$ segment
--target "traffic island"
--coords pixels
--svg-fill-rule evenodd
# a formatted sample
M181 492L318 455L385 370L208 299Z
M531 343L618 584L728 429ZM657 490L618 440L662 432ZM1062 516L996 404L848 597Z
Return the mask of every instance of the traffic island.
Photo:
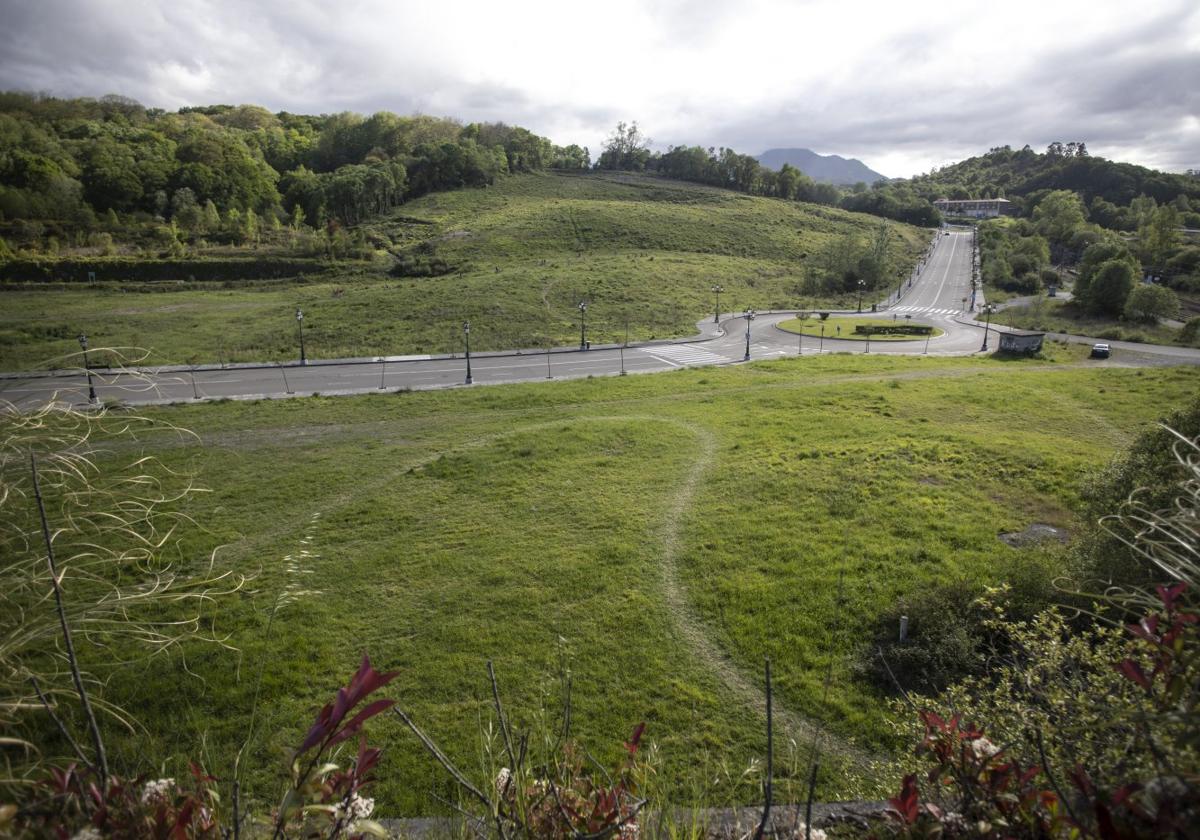
M920 341L944 335L944 331L932 325L901 318L894 319L885 317L837 317L823 321L818 317L788 319L776 325L780 330L808 337L822 337L829 339L866 341Z

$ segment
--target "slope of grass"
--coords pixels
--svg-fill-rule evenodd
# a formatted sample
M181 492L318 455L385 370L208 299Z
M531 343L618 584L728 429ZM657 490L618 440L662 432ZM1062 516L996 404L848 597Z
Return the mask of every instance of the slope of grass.
M435 194L414 201L363 228L379 249L375 263L308 279L209 286L108 282L86 287L10 286L0 293L0 369L33 368L78 349L73 337L86 331L94 347L134 346L149 349L153 363L289 359L299 355L295 308L304 309L307 351L311 358L447 352L461 348L461 322L472 321L472 346L480 350L567 344L579 331L577 303L587 298L589 330L594 342L635 339L692 334L697 320L713 308L712 285L723 285L722 310L849 304L850 299L815 301L800 294L807 259L829 238L852 232L868 237L881 220L824 207L786 202L641 176L534 174L505 178L491 188ZM920 230L890 222L897 265L911 265L927 236ZM394 259L388 252L405 256L421 267L441 260L454 271L440 276L391 276L387 272Z
M992 316L995 322L1022 329L1039 330L1109 339L1162 344L1180 344L1180 330L1162 324L1135 322L1088 313L1073 301L1060 301L1043 298L1037 298L1025 305L1008 307Z
M200 435L202 443L163 451L169 466L200 460L211 493L194 498L187 511L211 530L188 533L181 556L199 559L222 543L221 562L258 573L252 589L209 618L239 651L188 649L188 677L170 657L131 666L110 683L109 697L136 711L146 731L112 738L120 764L147 769L138 756L163 756L169 771L203 739L210 769L227 779L229 759L245 735L258 667L263 668L263 691L245 794L266 803L277 793L281 756L366 650L378 667L402 671L390 691L466 767L479 767L480 729L490 702L483 663L494 658L510 711L524 723L552 722L560 700L554 674L569 667L574 685L573 730L605 760L619 753L619 740L641 719L661 755L661 777L678 800L704 789L709 802L756 797L754 777L739 774L763 750L761 707L730 679L755 687L764 655L772 657L781 721L803 715L828 728L832 752L890 750L884 698L854 670L874 619L898 597L934 580L960 575L991 582L1015 551L996 537L1036 521L1071 527L1078 483L1149 422L1198 390L1196 368L1100 369L1037 361L884 358L855 355L794 359L737 368L436 393L178 407L161 413ZM394 720L379 720L370 732L387 750L378 796L382 813L428 814L449 791L418 745ZM822 781L823 798L877 793L871 767L833 758ZM822 702L821 682L831 661L835 677L828 702Z

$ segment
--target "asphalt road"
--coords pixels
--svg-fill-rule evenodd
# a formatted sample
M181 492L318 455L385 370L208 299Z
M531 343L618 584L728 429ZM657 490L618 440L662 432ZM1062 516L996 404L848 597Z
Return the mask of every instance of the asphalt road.
M144 369L138 372L93 371L92 381L98 400L120 400L130 404L152 404L223 398L252 399L315 394L343 394L466 386L466 360L462 357L407 357L274 365L205 366ZM748 344L751 360L823 353L866 352L866 343L856 340L799 338L774 326L794 316L794 312L761 313L751 321L736 314L722 315L719 326L708 319L697 325L701 333L692 340L593 349L471 354L472 385L657 372L687 367L743 362ZM871 354L965 355L980 351L984 327L970 311L971 232L951 229L947 235L939 234L920 271L881 312L938 326L945 334L930 340L871 342ZM57 398L82 406L89 402L88 383L82 370L52 374L0 374L0 399L27 410ZM1126 350L1172 363L1200 363L1200 350L1111 342L1119 355ZM839 318L856 313L835 313L829 320L831 333ZM1074 341L1089 342L1093 339L1067 336ZM984 304L981 296L974 301L976 310Z

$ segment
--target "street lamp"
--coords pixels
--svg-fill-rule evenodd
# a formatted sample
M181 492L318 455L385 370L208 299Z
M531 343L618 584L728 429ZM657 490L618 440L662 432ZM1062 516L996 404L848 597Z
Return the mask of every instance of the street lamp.
M295 317L298 325L300 350L300 365L306 365L306 358L303 331L303 313L301 309L297 308Z
M985 324L985 334L980 352L986 352L988 349L988 331L990 327L990 315L992 314L993 308L991 304L986 304L983 309L986 317Z
M744 360L748 361L750 358L750 323L755 314L753 309L747 309L744 316L746 320L746 331L745 336L746 340Z
M463 325L465 344L466 371L465 384L469 385L472 384L472 378L470 356L470 345L469 341L470 333L470 321L465 321Z
M581 301L578 306L581 317L581 335L580 350L587 350L586 333L586 321L587 301Z
M85 370L88 383L89 401L95 404L98 400L94 387L92 375L88 358L88 338L86 334L80 333L77 339L83 352Z
M719 323L719 294L724 291L723 287L719 285L713 285L711 290L715 296L715 304L714 325Z
M865 280L860 278L857 283L858 289L858 298L857 311L862 312L862 298L866 283Z

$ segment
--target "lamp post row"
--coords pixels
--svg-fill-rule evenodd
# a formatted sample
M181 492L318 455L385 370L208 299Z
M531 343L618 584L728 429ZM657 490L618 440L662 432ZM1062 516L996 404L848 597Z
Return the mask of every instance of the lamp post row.
M77 337L84 356L84 364L87 377L90 401L98 402L88 356L88 337L82 333ZM463 322L466 370L465 384L473 384L470 354L470 320ZM590 350L586 329L586 315L589 303L585 300L580 302L577 307L580 314L580 350ZM301 366L308 364L303 330L304 314L301 308L297 308L295 314L297 325ZM755 310L747 308L743 315L746 320L744 360L750 360L751 321L756 315ZM714 323L720 324L720 294L725 291L722 285L714 284L711 288L714 298ZM987 320L982 351L988 350L988 331L990 327L991 306L984 307ZM862 312L862 298L866 284L861 278L858 282L858 296L857 311ZM383 388L386 375L386 359L381 356L382 370L380 388ZM823 351L824 327L822 322L819 351ZM627 322L625 346L628 346L628 326ZM897 299L900 294L902 283L897 288ZM621 365L624 374L623 345Z

